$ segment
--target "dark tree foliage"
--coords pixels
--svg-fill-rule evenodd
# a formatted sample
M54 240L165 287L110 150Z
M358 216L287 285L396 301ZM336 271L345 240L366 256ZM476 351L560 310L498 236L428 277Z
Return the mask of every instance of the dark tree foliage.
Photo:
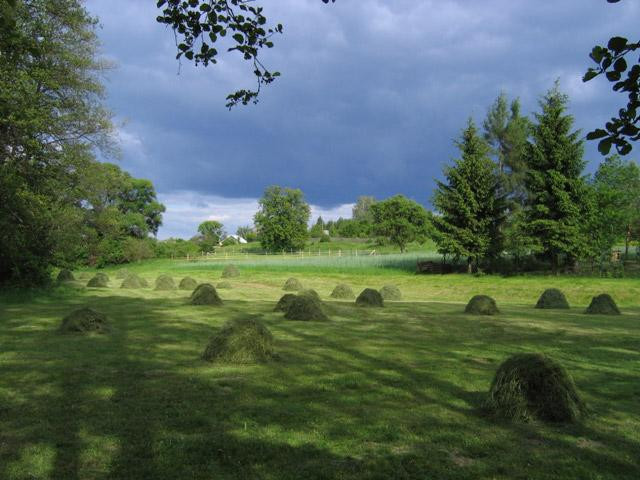
M640 84L640 60L636 60L630 64L627 60L635 51L640 50L640 41L633 42L623 37L615 36L608 41L607 46L598 45L593 48L590 57L597 65L597 67L588 69L583 78L584 83L598 76L603 75L613 84L612 89L617 92L623 92L628 95L627 105L619 110L617 116L612 117L610 121L605 124L605 128L599 128L588 133L587 140L599 140L598 150L604 155L608 155L613 145L620 155L625 155L632 151L631 142L640 140ZM607 0L608 3L617 3L621 0Z
M375 203L370 207L373 220L373 233L381 237L385 238L391 243L399 247L402 253L404 252L408 243L414 241L418 241L423 242L426 237L429 224L427 214L423 206L412 200L407 198L402 195L395 196Z
M259 201L260 210L254 215L254 223L258 231L259 239L263 248L270 251L290 250L303 248L308 237L307 226L310 215L310 206L305 202L303 192L298 189L284 188L277 186L270 186L265 191L263 196Z

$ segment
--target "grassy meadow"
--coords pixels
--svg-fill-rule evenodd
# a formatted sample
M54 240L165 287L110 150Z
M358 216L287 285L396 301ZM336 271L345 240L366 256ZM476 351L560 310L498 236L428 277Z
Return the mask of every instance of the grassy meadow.
M416 253L391 257L247 259L236 261L242 275L229 279L234 288L220 290L223 307L187 306L188 291L121 290L111 268L109 289L84 288L93 271L76 272L77 282L49 290L0 294L0 479L637 479L640 472L640 280L527 276L520 277L416 276L409 267ZM577 425L516 424L485 417L480 409L496 369L507 356L520 352L543 352L560 361L572 375L591 413ZM279 358L265 365L243 366L209 364L200 359L209 338L229 318L258 313L274 335ZM316 289L328 306L329 322L293 322L272 311L288 276L298 277L306 287ZM224 262L154 261L127 267L152 282L161 273L218 283ZM352 302L331 300L328 295L338 282L349 283L357 294L362 288L396 284L402 291L404 299L376 310L356 308ZM108 315L114 331L107 335L62 335L56 332L63 316L79 306L89 306ZM462 314L467 299L479 293L493 295L503 313L493 318ZM563 289L572 307L569 311L540 311L532 308L541 292L550 286ZM616 317L583 315L591 296L606 291L614 297L624 314Z

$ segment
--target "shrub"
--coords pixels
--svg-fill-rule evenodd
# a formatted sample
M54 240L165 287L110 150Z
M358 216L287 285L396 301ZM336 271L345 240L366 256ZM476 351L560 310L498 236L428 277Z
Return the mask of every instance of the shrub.
M218 306L222 305L222 301L217 293L216 289L212 285L208 283L204 283L197 286L197 287L192 293L190 299L190 303L193 305L211 305Z
M84 308L75 310L66 316L63 320L59 330L62 333L108 333L110 330L107 318L105 315L90 308Z
M98 273L88 281L87 286L88 287L99 288L103 288L108 287L109 278L106 274L102 273Z
M380 291L381 295L385 301L388 300L397 301L402 299L401 293L398 287L394 285L384 285Z
M179 284L179 289L184 290L191 290L195 289L198 285L197 281L196 280L192 278L187 276L182 279Z
M298 279L294 278L288 278L283 286L283 290L288 291L298 291L303 289L303 287L301 283Z
M329 319L323 311L321 301L308 294L306 295L302 294L294 296L287 308L284 317L289 320L310 321L325 321Z
M517 421L527 421L533 419L554 422L576 422L586 411L586 406L580 398L572 378L561 365L554 360L540 353L526 353L514 355L501 364L492 383L485 405L488 412L496 416Z
M264 363L275 357L272 334L264 324L256 317L250 317L230 320L210 340L203 354L203 359L215 362L238 364Z
M476 295L469 301L465 309L465 313L479 315L494 315L500 313L498 308L494 299L488 296L484 295Z
M66 269L61 269L57 276L57 281L62 283L63 282L73 281L76 279L75 278L73 274L70 270Z
M221 281L223 282L219 282L216 286L217 289L229 289L233 288L233 287L231 283L226 281Z
M176 288L175 283L172 277L164 274L157 277L155 284L155 290L175 290Z
M384 307L384 301L382 296L379 291L371 288L366 288L360 293L355 302L357 306L368 307Z
M240 275L240 271L239 270L235 265L231 264L227 265L226 265L221 274L222 278L229 278L236 277Z
M597 296L593 297L591 302L587 309L584 313L591 314L620 315L621 313L614 300L609 294L604 293Z
M333 290L330 296L337 299L352 299L356 296L353 291L349 285L343 284L338 284Z
M551 288L544 291L540 297L535 307L541 309L568 309L570 308L567 300L563 292L555 288Z
M137 275L135 274L131 274L122 281L121 288L128 289L136 289L143 288L148 285L147 282Z
M284 295L283 295L275 306L274 311L277 311L286 312L296 296L295 294L288 293Z

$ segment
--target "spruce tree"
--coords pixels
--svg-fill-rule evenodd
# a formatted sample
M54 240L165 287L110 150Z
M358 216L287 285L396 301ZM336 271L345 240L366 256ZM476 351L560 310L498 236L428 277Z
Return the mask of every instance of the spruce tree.
M583 157L583 145L579 131L572 131L573 117L565 113L567 108L568 97L559 90L558 81L540 102L541 112L535 115L536 122L532 128L532 141L528 144L526 152L527 173L525 183L528 194L525 217L525 228L529 235L537 241L545 258L550 261L555 272L562 260L571 266L579 256L586 254L588 246L584 219L588 218L588 192L582 174L585 164Z
M506 207L505 197L501 190L497 168L489 156L490 149L485 140L480 137L473 121L469 119L467 127L462 133L461 140L456 143L462 154L452 167L445 169L446 182L437 181L437 188L432 202L441 215L434 215L432 220L436 230L435 239L440 253L453 256L455 259L466 258L469 271L473 271L483 259L499 255L502 245L500 228L505 219Z

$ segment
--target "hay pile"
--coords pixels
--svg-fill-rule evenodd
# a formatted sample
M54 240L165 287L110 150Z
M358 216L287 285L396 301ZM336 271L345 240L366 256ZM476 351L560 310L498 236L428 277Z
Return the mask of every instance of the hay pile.
M376 289L366 288L360 293L355 302L357 306L370 307L384 307L384 301L382 295Z
M313 299L321 303L321 299L319 295L316 290L312 289L305 289L301 291L300 291L298 295L304 296L308 296Z
M163 274L157 277L155 284L155 290L175 290L176 288L175 282L171 276Z
M402 295L398 287L394 285L384 285L380 291L380 293L384 300L398 301L402 299Z
M283 295L275 306L274 311L286 312L293 301L294 298L296 298L296 294L288 293L284 295Z
M222 274L221 273L222 278L229 278L236 277L240 275L240 271L239 270L235 265L231 264L229 264L223 269Z
M539 309L569 309L570 307L566 298L562 291L555 288L551 288L544 291L540 297L535 307Z
M189 302L193 305L209 305L218 306L222 305L222 301L217 293L216 289L212 285L208 283L204 283L197 286L195 290L192 293Z
M499 367L490 389L484 408L492 415L517 421L526 421L534 419L552 422L576 422L586 411L586 406L579 396L572 378L561 365L554 360L540 353L526 353L513 355Z
M73 274L70 270L66 269L61 269L57 276L57 281L61 283L75 280L75 278Z
M216 286L217 289L229 289L233 288L233 287L231 283L226 281L221 281L223 282L219 282Z
M108 333L110 329L106 315L86 307L74 311L67 315L63 320L59 330L62 333Z
M339 299L351 299L355 298L355 294L349 285L343 284L338 284L334 289L330 295L332 298Z
M283 287L283 290L288 291L298 291L303 289L303 287L300 281L295 278L288 278Z
M125 279L131 275L131 273L128 269L124 268L119 270L118 271L116 274L116 278L119 279Z
M608 294L604 293L597 296L593 297L591 302L587 309L586 309L585 313L590 314L619 315L622 314L621 313L615 302L612 297Z
M109 278L106 274L102 273L98 273L88 281L87 286L88 287L99 288L103 288L108 287Z
M469 301L465 309L465 313L479 315L494 315L500 313L498 308L494 299L488 296L484 295L476 295Z
M139 289L148 286L148 282L135 274L130 274L123 280L121 284L121 288L128 289Z
M192 278L187 276L182 279L179 284L179 289L184 290L191 290L195 289L198 285L197 281L196 280Z
M256 317L234 319L228 322L210 340L202 356L204 360L223 363L240 364L264 363L275 357L272 334L262 322Z
M324 312L322 302L310 294L301 294L299 295L295 295L286 309L284 317L289 320L308 321L327 321L328 317Z

